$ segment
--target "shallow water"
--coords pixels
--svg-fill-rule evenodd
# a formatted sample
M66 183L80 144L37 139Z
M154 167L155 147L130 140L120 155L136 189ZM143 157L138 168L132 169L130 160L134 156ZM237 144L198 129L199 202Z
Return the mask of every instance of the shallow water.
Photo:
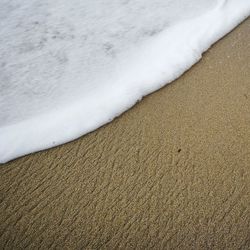
M15 1L2 1L2 6L0 14L0 59L0 106L0 161L5 161L18 156L64 143L95 129L108 122L132 106L145 95L161 87L175 79L196 62L200 59L202 52L241 21L249 15L250 7L249 1L191 0L168 1L162 0L152 1L146 0L126 1L122 0L98 1L76 1L72 2L52 1Z

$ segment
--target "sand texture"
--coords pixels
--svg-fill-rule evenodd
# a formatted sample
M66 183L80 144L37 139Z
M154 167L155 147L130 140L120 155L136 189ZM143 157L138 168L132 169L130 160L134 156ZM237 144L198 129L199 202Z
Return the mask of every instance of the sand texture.
M206 53L201 61L174 83L146 97L143 101L108 125L71 143L18 159L0 167L0 249L250 249L250 42L250 21L249 19L216 44Z

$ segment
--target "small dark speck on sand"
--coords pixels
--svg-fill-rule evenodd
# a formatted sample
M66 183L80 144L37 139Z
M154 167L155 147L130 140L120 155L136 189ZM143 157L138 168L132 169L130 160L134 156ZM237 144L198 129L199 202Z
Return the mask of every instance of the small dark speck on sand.
M181 151L181 149L178 149L178 153L182 152Z

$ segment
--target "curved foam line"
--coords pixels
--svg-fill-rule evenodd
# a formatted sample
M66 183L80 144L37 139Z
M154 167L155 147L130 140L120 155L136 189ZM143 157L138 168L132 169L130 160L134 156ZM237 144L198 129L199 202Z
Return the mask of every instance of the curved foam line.
M112 91L100 89L84 100L77 101L69 107L65 107L55 112L48 113L19 123L0 128L0 163L4 163L15 158L34 152L53 147L68 142L94 130L110 121L131 107L144 96L162 87L168 83L174 80L187 70L201 58L202 53L208 49L212 44L229 32L242 21L250 15L250 1L244 0L224 0L219 2L218 6L204 15L177 24L171 27L143 45L135 54L131 53L121 65L129 65L124 73L112 80L116 84L112 84Z

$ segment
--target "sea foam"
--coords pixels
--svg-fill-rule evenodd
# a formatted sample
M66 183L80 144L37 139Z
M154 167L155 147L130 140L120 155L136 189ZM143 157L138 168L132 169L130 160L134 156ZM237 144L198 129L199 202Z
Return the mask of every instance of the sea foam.
M0 156L0 162L3 163L23 155L59 145L77 138L109 122L131 107L144 96L160 88L176 79L200 59L202 54L215 42L229 32L250 14L250 0L244 0L132 0L106 0L44 1L2 0L0 14Z

